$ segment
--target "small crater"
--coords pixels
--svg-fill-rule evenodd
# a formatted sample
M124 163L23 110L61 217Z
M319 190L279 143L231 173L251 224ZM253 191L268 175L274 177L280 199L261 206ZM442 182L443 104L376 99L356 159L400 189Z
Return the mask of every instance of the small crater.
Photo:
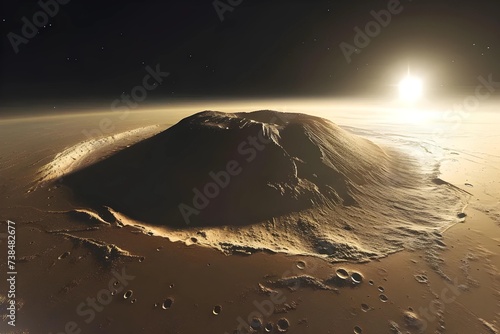
M378 289L379 292L384 293L385 291L384 287L383 286L379 286Z
M428 279L426 275L418 274L420 275L416 275L414 276L416 280L416 281L422 284L426 284L428 283Z
M386 302L388 301L388 297L384 294L380 294L379 297L380 300L385 303Z
M363 332L361 327L357 326L355 326L354 329L354 333L357 334L362 334L362 332Z
M298 261L296 265L298 269L303 270L305 269L306 265L307 264L303 261Z
M383 278L387 278L388 274L387 270L383 268L379 268L378 270L377 268L377 272L379 276Z
M217 316L218 315L220 314L222 310L222 306L218 305L216 305L215 307L214 305L213 311L212 313Z
M365 303L361 304L361 308L363 312L367 312L370 311L371 308L370 307L368 304L363 304Z
M270 322L266 324L264 328L264 329L266 333L270 333L272 332L274 327L272 323Z
M361 284L363 280L363 276L359 273L357 272L353 272L351 275L351 279L352 283L357 284Z
M128 299L129 298L133 295L133 291L131 290L129 290L125 292L123 296L124 299Z
M347 280L349 278L349 274L348 271L342 268L340 268L336 270L336 274L339 279L343 280Z
M166 310L166 309L170 309L173 304L174 301L173 298L168 298L163 302L162 307L162 308Z
M255 319L254 317L250 323L250 326L252 329L257 331L258 330L262 327L262 320L259 318L255 317Z
M287 331L290 326L289 320L285 318L282 318L278 320L277 325L278 331L283 332Z

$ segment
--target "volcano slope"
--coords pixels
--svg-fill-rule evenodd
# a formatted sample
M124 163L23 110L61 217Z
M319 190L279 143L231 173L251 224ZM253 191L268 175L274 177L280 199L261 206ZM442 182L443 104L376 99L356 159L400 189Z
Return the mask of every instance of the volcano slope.
M423 168L417 159L390 148L383 148L368 140L349 133L328 120L303 114L283 113L265 110L247 113L225 113L206 111L188 117L164 131L123 150L110 157L66 176L64 182L84 204L95 209L105 207L146 225L163 226L164 233L174 240L186 240L196 235L199 243L230 252L237 250L251 251L264 249L269 251L316 255L336 260L351 260L362 261L383 256L401 249L425 247L437 241L442 230L457 221L457 215L465 200L465 194L437 177L438 168Z

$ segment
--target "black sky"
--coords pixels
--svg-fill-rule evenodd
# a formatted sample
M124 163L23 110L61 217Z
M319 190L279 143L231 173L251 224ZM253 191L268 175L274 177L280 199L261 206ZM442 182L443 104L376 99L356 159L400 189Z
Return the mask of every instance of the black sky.
M213 97L334 96L349 94L383 93L400 78L408 64L425 79L434 90L465 91L476 85L477 76L491 74L500 81L500 3L496 0L463 1L459 0L402 0L402 13L392 16L392 21L348 64L339 46L343 42L353 44L355 26L363 29L368 22L374 20L370 12L386 9L390 1L296 1L244 0L230 12L226 12L222 23L211 0L153 1L115 1L73 0L59 7L59 11L35 37L20 45L17 55L8 38L9 31L21 35L23 15L32 21L34 14L41 10L37 1L2 1L0 23L2 34L0 69L0 106L58 101L74 101L78 102L101 101L106 104L140 84L146 73L145 66L158 67L171 74L159 86L148 94L148 102L179 98Z

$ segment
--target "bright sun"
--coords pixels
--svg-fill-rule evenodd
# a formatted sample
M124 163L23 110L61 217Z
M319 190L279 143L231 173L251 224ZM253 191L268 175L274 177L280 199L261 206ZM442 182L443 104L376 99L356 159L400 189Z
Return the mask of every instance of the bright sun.
M403 101L410 102L414 102L420 99L422 95L423 86L421 80L408 74L399 84L400 97Z

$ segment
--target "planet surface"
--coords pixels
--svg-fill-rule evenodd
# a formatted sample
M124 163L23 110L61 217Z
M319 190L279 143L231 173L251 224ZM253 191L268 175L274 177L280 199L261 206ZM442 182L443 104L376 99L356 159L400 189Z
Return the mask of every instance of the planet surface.
M0 123L4 144L0 161L3 195L1 214L3 233L9 224L16 227L17 315L23 320L18 332L72 332L149 332L198 333L209 327L212 333L288 332L293 333L384 333L461 332L496 333L498 315L498 221L500 214L497 172L500 159L495 153L495 144L483 130L500 124L496 114L484 111L458 125L438 121L417 123L388 115L391 111L365 106L370 118L344 112L348 106L336 107L312 108L297 104L294 113L222 104L221 111L200 111L199 105L181 108L176 114L157 109L138 111L122 122L115 118L115 130L88 137L103 119L117 116L107 113L3 119ZM0 303L6 307L7 296L2 293ZM186 317L194 317L197 322L185 322ZM44 277L34 285L33 276Z

